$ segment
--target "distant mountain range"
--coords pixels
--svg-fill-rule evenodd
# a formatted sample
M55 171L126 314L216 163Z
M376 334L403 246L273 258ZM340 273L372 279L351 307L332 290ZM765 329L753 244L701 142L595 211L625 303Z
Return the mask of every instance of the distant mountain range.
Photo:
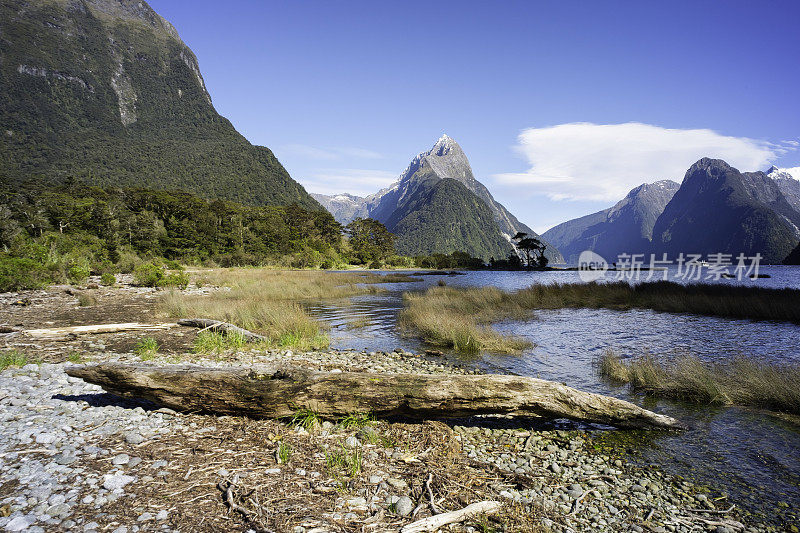
M672 181L662 181L638 187L612 208L563 223L545 232L543 236L555 244L572 263L583 250L592 250L612 261L621 253L667 253L673 260L681 253L698 253L706 256L713 253L744 254L752 256L759 252L767 263L781 263L800 242L800 182L787 170L773 167L766 172L741 172L721 160L704 158L693 165L687 172L680 186Z
M610 208L560 224L545 232L543 237L554 244L561 252L569 263L576 263L581 252L585 250L591 250L610 260L623 253L646 253L650 250L654 226L657 219L679 188L680 184L667 180L647 184L643 184L631 190L625 198Z
M268 148L251 145L213 106L194 54L181 40L175 28L142 0L0 0L0 178L13 184L28 180L52 186L73 178L94 185L187 190L208 198L222 198L255 205L286 205L294 203L315 210L322 209L288 173Z
M342 194L333 196L313 195L343 225L358 217L369 217L381 221L397 238L397 248L400 253L411 255L463 251L476 257L501 259L513 252L512 237L519 231L538 237L532 229L520 222L506 208L496 201L486 187L475 178L466 155L456 141L444 134L431 149L416 156L396 182L389 187L365 198ZM563 258L555 246L548 243L546 254L552 263L562 262Z

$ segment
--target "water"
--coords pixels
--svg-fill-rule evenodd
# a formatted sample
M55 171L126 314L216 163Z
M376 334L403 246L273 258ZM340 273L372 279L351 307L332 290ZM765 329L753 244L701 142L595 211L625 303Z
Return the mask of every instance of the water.
M658 465L670 472L707 484L726 494L740 506L767 519L784 523L797 522L800 503L800 427L761 411L737 407L725 408L690 405L670 401L647 399L632 394L627 387L615 387L599 379L592 362L608 348L626 357L648 353L658 356L689 352L705 359L727 359L738 355L755 356L766 360L800 362L800 325L661 313L645 310L619 311L596 309L538 310L530 320L502 322L494 327L499 330L527 338L537 345L518 356L484 354L468 362L485 370L531 376L563 382L573 387L627 399L686 422L691 429L681 432L635 432L611 432L608 439L621 439L628 448L635 442L632 459L640 463ZM449 286L494 286L511 291L537 283L568 283L580 281L577 272L477 272L456 276L423 276L423 282L386 285L387 293L352 298L349 303L319 304L311 310L331 325L332 347L371 350L389 350L399 347L420 353L425 348L417 339L403 335L397 326L397 316L402 307L402 292L425 290L443 278ZM771 278L754 280L722 279L714 282L781 288L800 288L800 267L766 266L760 270ZM608 272L605 279L614 280L620 273ZM676 270L666 272L672 280ZM358 327L351 327L358 317Z

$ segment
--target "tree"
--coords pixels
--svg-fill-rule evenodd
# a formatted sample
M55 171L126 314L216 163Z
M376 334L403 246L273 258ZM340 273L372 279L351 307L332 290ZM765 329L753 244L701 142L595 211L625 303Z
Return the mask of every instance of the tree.
M526 258L526 264L530 269L535 265L540 268L546 267L548 263L548 259L543 255L547 245L535 237L528 237L528 233L518 232L513 239L516 243L518 249L522 250Z
M371 218L359 218L347 224L345 231L349 238L349 242L355 257L360 263L365 264L376 261L383 261L394 254L394 244L395 236L389 232L383 224Z

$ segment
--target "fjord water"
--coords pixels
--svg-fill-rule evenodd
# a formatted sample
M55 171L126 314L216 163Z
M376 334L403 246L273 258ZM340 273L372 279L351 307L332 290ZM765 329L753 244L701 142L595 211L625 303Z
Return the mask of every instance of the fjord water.
M659 357L689 352L705 359L724 359L744 355L771 361L800 362L800 326L793 324L662 313L645 310L619 311L599 309L562 309L535 312L531 319L498 323L496 329L528 338L536 345L519 356L485 354L466 359L448 353L444 356L490 371L532 376L566 383L577 388L623 398L687 422L691 429L680 432L603 432L603 441L630 451L630 461L655 465L729 495L732 501L770 521L792 524L800 507L800 427L763 411L748 408L700 406L642 397L631 393L627 387L615 387L600 379L592 363L609 347L624 357L649 353ZM311 310L331 325L332 347L371 350L389 350L399 347L420 353L426 348L416 339L403 335L397 326L397 316L402 307L402 292L424 290L443 279L451 287L490 286L513 290L537 284L581 282L576 272L495 272L475 271L456 276L423 276L421 282L384 285L386 292L354 298L348 302L320 303ZM754 280L718 280L709 282L774 287L800 288L800 267L764 266L760 272L771 277ZM615 280L618 272L606 272L605 280ZM667 272L669 278L677 281L674 269ZM654 278L661 279L664 273L654 273ZM350 327L357 319L359 328Z

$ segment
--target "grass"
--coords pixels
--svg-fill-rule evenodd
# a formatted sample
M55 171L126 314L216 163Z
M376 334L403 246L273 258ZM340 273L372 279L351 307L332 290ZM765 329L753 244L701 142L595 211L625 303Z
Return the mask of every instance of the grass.
M292 454L293 450L291 446L285 442L281 441L278 446L276 454L276 459L279 464L288 464L291 459Z
M89 294L82 293L78 297L78 305L81 307L87 307L96 305L97 301L95 297Z
M514 301L514 294L492 287L459 289L437 286L429 289L424 293L405 293L404 298L405 308L400 315L399 322L404 329L416 329L426 343L437 346L450 348L463 353L475 353L486 351L513 353L529 347L531 343L523 339L502 334L492 329L489 324L507 318L522 318L531 314Z
M10 367L23 367L29 363L27 356L22 351L12 349L3 352L0 356L0 371Z
M337 422L339 426L344 429L359 428L363 428L375 422L374 416L366 413L353 413L355 414L350 414L342 418Z
M84 357L79 352L72 350L67 355L66 359L68 362L75 363L80 363L84 362Z
M523 339L498 333L488 325L501 320L530 317L532 310L567 308L605 308L618 310L649 309L661 312L688 313L739 319L772 320L800 323L800 290L709 284L683 285L671 282L661 281L634 285L622 282L610 283L534 285L512 293L491 287L457 289L445 286L432 287L422 294L408 293L404 296L405 308L399 317L401 326L418 331L425 342L432 345L451 348L463 353L486 351L515 353L531 345Z
M299 409L292 418L291 422L293 425L301 427L308 431L312 431L321 426L321 420L317 413L309 409Z
M155 338L151 337L146 337L139 340L132 350L142 361L152 360L158 351L158 344Z
M325 461L326 467L330 475L335 478L343 475L352 478L356 477L361 473L363 466L363 457L360 450L349 451L343 447L339 450L326 452Z
M194 340L192 350L194 353L205 354L218 354L233 351L239 351L243 349L247 343L244 336L236 333L226 334L218 332L206 331L201 331Z
M800 414L800 366L792 364L769 363L742 356L721 362L706 362L692 355L683 355L663 360L657 359L650 354L624 361L612 351L608 351L599 358L597 364L600 374L608 380L619 384L628 383L633 389L656 395L687 401L710 404L750 406Z
M261 347L293 348L300 350L324 349L328 347L329 341L323 325L310 315L306 308L307 302L348 297L364 294L372 294L382 291L375 284L390 281L411 280L407 275L382 276L378 274L365 272L339 273L311 271L281 271L262 269L239 268L235 269L222 269L202 273L201 277L203 286L224 287L209 294L186 294L176 291L169 292L160 302L160 310L171 318L208 318L228 322L262 335L268 339Z

